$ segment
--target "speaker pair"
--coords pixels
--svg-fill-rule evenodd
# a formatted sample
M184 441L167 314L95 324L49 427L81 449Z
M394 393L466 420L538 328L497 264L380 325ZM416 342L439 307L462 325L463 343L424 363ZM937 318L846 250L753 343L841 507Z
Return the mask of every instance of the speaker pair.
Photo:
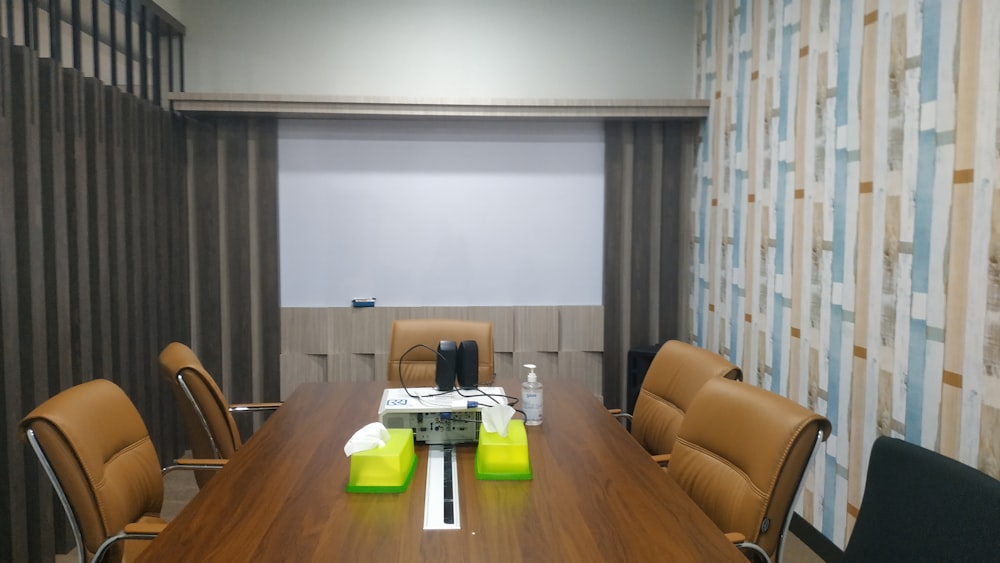
M475 340L466 340L457 345L454 341L441 340L438 344L435 379L436 386L439 391L450 391L454 388L456 377L459 385L462 389L471 389L478 386L478 346Z

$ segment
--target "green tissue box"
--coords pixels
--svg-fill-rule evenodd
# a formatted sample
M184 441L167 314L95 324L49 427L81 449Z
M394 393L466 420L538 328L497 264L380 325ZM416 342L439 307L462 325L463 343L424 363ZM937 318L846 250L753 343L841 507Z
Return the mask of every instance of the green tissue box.
M350 475L346 490L350 493L398 493L406 490L415 471L417 463L414 447L413 429L388 429L390 440L382 447L356 453L351 456Z
M481 423L479 431L479 441L477 446L475 463L476 469L476 478L482 480L532 480L532 473L526 433L523 420L510 420L507 437L502 437L497 433L487 432Z

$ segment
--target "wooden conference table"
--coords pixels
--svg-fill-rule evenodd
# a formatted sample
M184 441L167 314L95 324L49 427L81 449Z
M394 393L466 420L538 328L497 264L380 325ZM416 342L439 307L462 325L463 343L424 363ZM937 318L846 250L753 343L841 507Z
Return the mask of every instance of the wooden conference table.
M456 446L462 529L423 531L427 446L417 443L418 467L407 491L399 494L349 494L345 492L350 462L343 452L344 443L364 424L375 421L384 382L303 384L175 518L141 555L140 562L215 561L355 561L359 562L432 561L746 561L717 528L582 385L562 380L547 380L544 425L527 429L533 473L532 481L477 481L474 474L474 445ZM520 395L517 381L497 381L509 394Z

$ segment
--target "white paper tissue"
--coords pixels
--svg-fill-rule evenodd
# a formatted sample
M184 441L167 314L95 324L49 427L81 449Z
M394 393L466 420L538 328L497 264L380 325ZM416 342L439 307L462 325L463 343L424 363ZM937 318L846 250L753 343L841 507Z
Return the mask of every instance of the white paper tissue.
M502 437L507 437L509 423L513 416L515 411L510 405L482 405L481 413L482 421L486 431L498 433Z
M390 436L385 426L378 422L373 422L363 427L359 430L349 439L344 448L345 455L350 456L355 453L364 451L384 446L390 440Z

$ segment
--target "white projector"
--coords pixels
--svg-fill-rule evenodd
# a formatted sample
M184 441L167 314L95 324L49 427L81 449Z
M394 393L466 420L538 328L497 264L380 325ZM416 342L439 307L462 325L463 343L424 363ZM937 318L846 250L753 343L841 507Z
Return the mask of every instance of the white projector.
M481 387L474 389L459 389L443 393L432 388L420 387L407 390L399 388L384 389L379 408L379 421L387 428L412 428L416 440L429 444L445 444L474 443L478 441L478 431L481 420L480 405L508 404L502 387Z

